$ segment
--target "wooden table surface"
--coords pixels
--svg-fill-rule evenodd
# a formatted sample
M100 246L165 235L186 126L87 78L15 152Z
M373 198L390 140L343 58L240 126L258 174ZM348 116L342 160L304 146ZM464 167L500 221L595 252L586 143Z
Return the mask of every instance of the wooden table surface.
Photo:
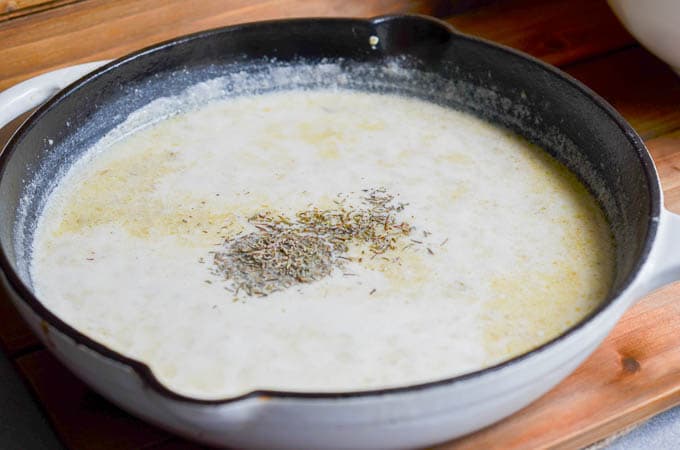
M0 90L43 72L82 62L118 57L141 47L190 32L253 20L301 16L366 16L413 11L443 18L461 31L520 49L557 66L577 78L608 100L633 126L644 139L656 161L669 209L680 213L680 80L669 68L637 44L619 24L603 0L324 0L201 0L0 0ZM445 448L501 448L574 447L588 444L672 406L680 403L680 298L680 285L666 288L644 299L625 316L605 344L571 377L533 405L501 423L459 441L446 444ZM102 399L77 380L52 357L26 327L6 298L0 295L0 345L26 379L61 440L70 449L152 448L157 449L200 448L132 417ZM0 144L4 143L12 126L0 132Z

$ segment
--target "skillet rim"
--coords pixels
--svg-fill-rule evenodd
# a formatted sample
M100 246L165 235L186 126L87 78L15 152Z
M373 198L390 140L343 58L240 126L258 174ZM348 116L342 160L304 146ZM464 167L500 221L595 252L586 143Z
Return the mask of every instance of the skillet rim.
M214 399L203 399L184 395L172 390L161 383L147 364L119 353L85 335L58 317L42 304L12 267L4 247L0 242L0 269L13 293L42 320L69 338L77 345L82 345L102 357L131 368L144 383L162 397L189 404L211 406L225 405L254 398L279 399L317 399L328 400L351 399L409 393L459 383L474 378L486 376L520 363L548 350L575 334L599 316L625 300L623 295L633 284L647 261L658 233L662 199L659 180L652 158L640 136L611 105L589 88L568 74L530 55L507 46L462 33L446 22L432 17L418 14L391 14L371 18L313 17L257 21L210 29L164 41L133 52L106 64L65 87L37 109L15 132L0 155L0 182L4 176L8 161L14 153L23 137L37 121L63 98L76 93L79 88L94 79L147 54L193 40L207 39L214 35L246 28L276 24L284 26L289 23L320 22L345 22L349 25L359 23L373 27L386 22L417 19L444 28L451 36L505 52L535 65L550 75L560 79L579 91L613 121L634 148L647 182L649 197L649 211L647 232L641 252L631 271L617 290L611 292L596 309L559 335L527 352L493 365L471 372L435 381L395 387L344 392L302 392L261 389L254 390L238 396Z

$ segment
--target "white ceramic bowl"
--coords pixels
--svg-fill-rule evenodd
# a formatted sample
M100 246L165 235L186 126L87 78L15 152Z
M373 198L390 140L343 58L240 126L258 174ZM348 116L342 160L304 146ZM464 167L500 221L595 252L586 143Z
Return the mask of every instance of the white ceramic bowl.
M609 4L622 23L637 40L648 49L671 66L680 75L680 0L608 0Z

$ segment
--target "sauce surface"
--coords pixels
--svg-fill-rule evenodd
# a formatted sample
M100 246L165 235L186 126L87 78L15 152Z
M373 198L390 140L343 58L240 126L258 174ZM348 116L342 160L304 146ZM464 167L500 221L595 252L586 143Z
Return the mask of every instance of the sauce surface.
M107 145L94 148L67 173L48 200L35 235L31 273L37 295L55 314L82 332L118 352L147 363L161 382L179 393L199 398L221 398L263 389L316 392L366 390L432 381L483 368L527 351L555 337L592 311L605 298L613 277L613 247L607 223L599 207L575 177L544 152L511 133L466 114L411 98L338 90L280 92L215 101L199 109L163 120ZM350 245L344 264L316 282L298 284L262 297L236 292L212 261L226 240L255 231L251 218L262 211L289 217L310 208L333 209L341 202L359 207L365 192L378 189L388 193L403 207L394 215L409 226L409 234L384 254L372 254L365 245Z

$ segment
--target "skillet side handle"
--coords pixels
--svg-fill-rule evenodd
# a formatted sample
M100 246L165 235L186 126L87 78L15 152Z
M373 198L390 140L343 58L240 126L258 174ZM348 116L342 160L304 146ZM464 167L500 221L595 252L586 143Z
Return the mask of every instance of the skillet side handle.
M664 286L680 280L680 215L663 209L660 218L657 241L655 243L650 258L649 269L641 280L636 294L639 298L655 290Z
M0 93L0 129L23 113L42 104L62 89L86 74L109 62L108 60L104 60L71 66L42 74L22 82Z

